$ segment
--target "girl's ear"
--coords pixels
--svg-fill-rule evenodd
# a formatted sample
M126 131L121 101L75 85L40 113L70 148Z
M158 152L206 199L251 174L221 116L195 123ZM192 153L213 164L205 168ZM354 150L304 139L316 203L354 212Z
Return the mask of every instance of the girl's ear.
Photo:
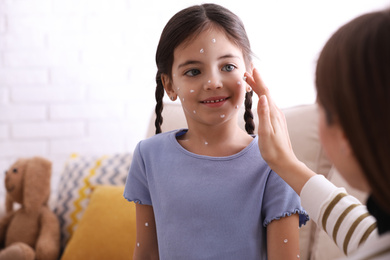
M164 88L167 94L170 98L172 101L176 100L177 96L177 94L174 90L173 88L173 84L171 78L166 74L161 74L161 80Z

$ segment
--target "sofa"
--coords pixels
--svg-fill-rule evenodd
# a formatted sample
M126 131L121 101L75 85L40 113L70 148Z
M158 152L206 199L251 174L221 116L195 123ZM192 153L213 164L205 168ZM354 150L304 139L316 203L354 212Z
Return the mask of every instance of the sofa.
M135 236L135 209L134 204L127 201L122 196L125 182L132 158L132 151L128 153L88 155L72 154L64 166L56 193L52 195L51 206L59 218L61 227L61 243L62 251L61 260L112 259L118 260L125 259L132 259L133 249L136 243ZM288 125L292 145L297 157L318 174L322 174L336 185L345 187L347 191L365 203L367 195L353 189L346 184L326 157L319 141L317 130L317 108L315 104L310 104L283 109ZM313 221L308 221L306 225L300 228L300 259L333 259L343 256L342 252L338 249L324 231L321 231ZM163 117L164 121L162 128L163 132L175 129L186 127L186 122L181 106L176 102L164 103ZM145 138L154 135L154 114L150 120L149 126ZM238 123L244 130L244 121L241 115ZM253 109L256 126L258 121L255 109ZM243 115L243 107L239 112Z

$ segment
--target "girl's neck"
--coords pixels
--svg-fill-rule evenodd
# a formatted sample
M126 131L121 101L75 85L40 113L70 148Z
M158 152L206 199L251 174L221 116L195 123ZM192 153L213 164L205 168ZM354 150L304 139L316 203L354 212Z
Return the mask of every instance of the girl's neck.
M223 157L233 155L239 152L249 145L253 138L235 124L233 127L226 127L226 125L210 126L199 126L193 127L189 126L188 131L182 136L178 137L178 141L182 147L191 152L196 154L217 157Z

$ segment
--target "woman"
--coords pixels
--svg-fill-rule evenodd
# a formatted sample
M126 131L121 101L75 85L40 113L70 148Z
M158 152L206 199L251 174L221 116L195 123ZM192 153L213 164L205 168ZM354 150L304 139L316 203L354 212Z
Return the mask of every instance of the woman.
M284 116L274 103L257 70L253 70L253 75L246 73L247 81L259 96L258 112L259 118L259 145L261 153L271 168L283 178L301 197L302 205L308 212L315 222L331 236L339 247L348 255L349 259L390 259L390 106L390 9L366 14L356 18L340 28L328 41L324 47L318 60L316 72L316 85L319 110L319 135L326 154L343 177L354 187L370 194L367 204L367 209L354 198L346 194L344 189L336 187L323 177L314 173L296 158L291 147Z

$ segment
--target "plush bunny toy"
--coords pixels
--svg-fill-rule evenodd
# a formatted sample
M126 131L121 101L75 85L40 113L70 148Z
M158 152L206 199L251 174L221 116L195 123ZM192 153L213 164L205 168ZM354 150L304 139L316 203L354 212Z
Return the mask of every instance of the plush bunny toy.
M26 159L18 159L6 172L5 182L6 192L6 215L0 219L0 260L8 259L35 260L54 260L58 258L60 249L60 233L59 222L56 216L48 207L48 203L50 192L51 162L41 157L34 157ZM13 202L20 204L20 208L16 210L13 209Z

